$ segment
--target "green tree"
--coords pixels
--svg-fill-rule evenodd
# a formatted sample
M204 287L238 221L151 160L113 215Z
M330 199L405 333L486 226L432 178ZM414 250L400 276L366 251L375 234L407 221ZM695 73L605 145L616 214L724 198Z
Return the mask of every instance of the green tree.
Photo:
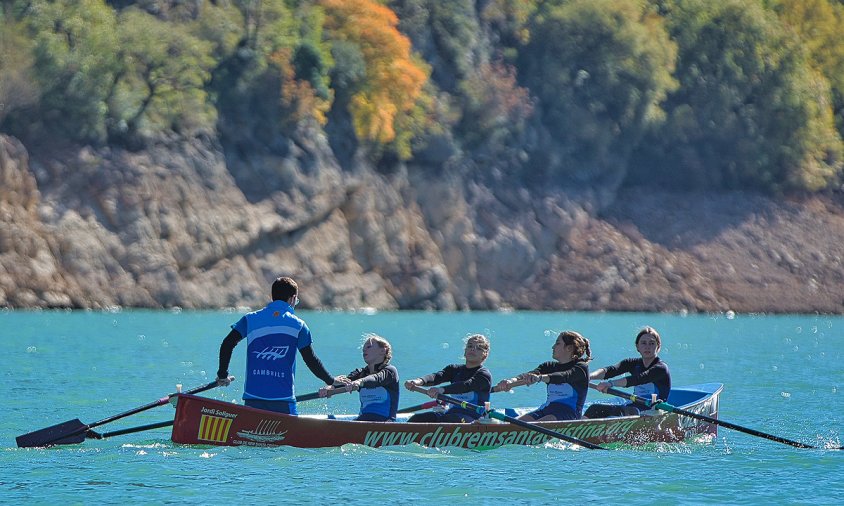
M616 185L623 177L630 152L638 144L642 130L661 115L660 103L675 84L671 76L677 49L669 39L660 19L641 2L618 2L614 0L572 0L548 7L533 19L530 29L530 42L520 50L519 70L524 82L538 99L537 110L550 138L533 152L534 178L559 182L594 183Z
M87 142L103 142L106 138L107 98L120 67L118 56L117 22L113 11L101 0L55 1L33 0L21 11L33 41L35 59L34 72L41 91L39 123L36 127L70 139Z
M25 28L11 17L1 16L0 21L0 127L3 126L5 118L9 115L32 106L38 102L38 90L34 77L34 58L32 52L32 44L25 34Z
M212 45L192 35L178 24L162 21L143 11L130 7L120 13L119 23L122 69L116 80L115 88L109 100L112 136L122 140L135 147L142 145L145 139L155 138L163 133L174 132L185 135L212 128L215 120L215 111L209 100L205 89L214 61L211 55Z
M844 3L826 0L769 0L783 22L798 33L809 54L813 68L819 70L830 83L833 99L833 107L837 129L840 136L844 137L844 38L841 33L844 28Z
M775 192L798 189L817 190L829 184L841 170L841 143L833 127L828 82L812 69L800 42L786 31L775 15L753 0L732 0L725 2L708 2L700 0L678 0L662 4L671 31L680 48L677 73L681 86L667 101L668 119L664 125L644 146L633 182L656 179L683 188L752 188Z

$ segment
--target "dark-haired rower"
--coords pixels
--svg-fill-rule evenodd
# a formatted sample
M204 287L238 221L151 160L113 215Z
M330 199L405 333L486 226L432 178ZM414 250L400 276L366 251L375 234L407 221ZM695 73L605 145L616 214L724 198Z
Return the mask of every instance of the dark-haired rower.
M653 327L645 327L636 335L635 344L641 358L627 358L615 365L599 369L590 374L591 379L614 378L623 374L629 375L619 379L603 381L597 385L597 389L604 392L611 387L634 387L634 395L650 400L655 393L659 400L667 401L671 386L671 378L667 364L660 359L658 355L661 348L661 339L659 334ZM613 416L638 415L640 409L628 402L621 405L593 404L588 408L584 416L590 418L601 418Z

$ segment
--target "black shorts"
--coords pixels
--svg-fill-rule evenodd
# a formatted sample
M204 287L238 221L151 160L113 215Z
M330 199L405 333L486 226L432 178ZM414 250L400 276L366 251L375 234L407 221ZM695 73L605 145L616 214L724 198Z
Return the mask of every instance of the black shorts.
M614 417L627 416L635 416L640 414L639 409L631 404L603 404L597 403L589 406L583 416L590 419Z
M580 418L574 410L570 406L557 402L552 402L547 406L527 414L535 420L542 418L548 415L554 416L556 420L572 420Z

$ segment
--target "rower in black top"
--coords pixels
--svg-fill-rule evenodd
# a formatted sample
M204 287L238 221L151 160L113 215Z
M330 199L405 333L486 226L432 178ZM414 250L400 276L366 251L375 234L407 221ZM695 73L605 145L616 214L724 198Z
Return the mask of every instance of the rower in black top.
M528 421L547 421L579 419L582 414L589 383L589 372L588 363L591 359L590 341L577 332L568 330L559 333L552 348L552 361L544 362L532 370L512 378L503 380L495 387L495 391L509 391L513 386L530 385L540 382L546 383L547 400L537 409L518 418Z
M363 356L366 366L354 370L346 376L336 376L334 385L321 388L319 392L320 397L328 397L337 392L347 392L358 391L361 405L359 416L354 420L361 421L395 421L400 392L398 371L390 362L392 355L392 347L388 341L382 337L375 334L368 334L362 346Z
M667 401L671 386L671 378L667 364L660 359L658 355L661 348L661 338L658 332L650 326L644 328L636 335L635 346L642 357L625 359L615 365L597 369L590 375L590 379L597 379L614 378L623 374L629 375L616 380L602 381L597 385L597 389L604 392L611 387L634 387L634 394L639 397L650 400L655 393L659 400ZM601 418L612 416L638 415L640 411L636 406L629 402L622 405L593 404L587 410L583 417L590 418Z
M426 392L430 397L435 398L441 394L446 394L454 398L476 405L482 405L489 401L492 384L492 375L483 363L489 355L489 339L479 333L467 337L464 353L465 365L457 364L448 365L441 371L405 382L405 386L409 389L413 386L429 386L449 382L445 387L430 387ZM415 414L407 421L429 423L437 422L454 423L466 423L471 422L479 418L480 414L475 411L468 410L455 405L450 405L444 412L432 411Z

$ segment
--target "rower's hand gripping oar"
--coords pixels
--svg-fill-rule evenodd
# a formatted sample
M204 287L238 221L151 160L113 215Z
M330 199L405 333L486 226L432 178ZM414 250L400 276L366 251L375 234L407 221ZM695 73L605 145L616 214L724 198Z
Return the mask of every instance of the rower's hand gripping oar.
M396 413L411 413L422 410L432 408L438 405L444 404L441 401L433 400L424 403L399 409ZM527 384L527 382L525 381L520 380L511 384L511 388ZM506 390L500 390L494 387L492 391L494 393L502 392Z
M416 405L403 408L398 410L397 413L411 413L422 410L432 408L438 405L444 404L441 401L433 400L431 401ZM528 384L526 380L518 380L510 385L511 388L518 386L524 385ZM495 386L492 391L494 393L498 393L506 390L500 390Z
M432 408L438 405L444 404L441 401L433 400L424 403L399 409L396 413L411 413L422 410ZM519 380L511 384L511 388L527 384L527 381ZM500 390L494 387L492 391L494 393L498 393L506 390Z
M89 430L94 428L143 411L167 404L171 399L181 392L175 392L150 403L90 424L84 424L78 418L16 437L17 446L22 448L31 447L43 447L61 444L76 444L84 441ZM209 390L218 386L217 379L207 384L195 388L183 393L194 394Z
M442 402L436 400L432 400L424 403L399 409L396 413L412 413L418 411L435 407L435 406L443 404ZM510 385L511 388L527 384L527 380L518 380ZM494 393L498 393L506 390L500 390L494 387L492 391Z
M548 429L544 427L499 413L493 410L488 410L481 406L475 405L449 396L444 394L438 394L436 399L479 413L477 414L484 415L538 432L550 437L563 440L570 443L575 444L591 449L598 449L605 450L601 446ZM415 385L408 387L414 391L427 394L428 389Z
M649 408L654 408L684 416L704 421L738 431L795 447L800 448L817 448L817 447L770 434L753 429L741 426L715 418L678 408L661 400L653 403L646 399L611 387L608 387L605 393L627 399L635 403L644 405ZM589 383L591 388L598 390L597 384ZM836 449L842 449L844 447L840 447Z

